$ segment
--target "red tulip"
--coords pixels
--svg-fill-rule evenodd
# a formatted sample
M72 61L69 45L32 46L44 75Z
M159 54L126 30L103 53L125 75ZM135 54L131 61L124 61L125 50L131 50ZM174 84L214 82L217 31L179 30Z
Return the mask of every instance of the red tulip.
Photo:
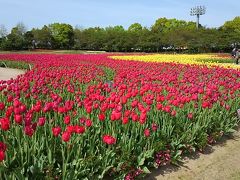
M145 113L141 113L140 116L139 120L140 124L144 124L145 123L147 118L147 114Z
M86 109L86 111L89 115L92 111L92 107L91 106L87 106Z
M187 117L190 119L194 118L193 117L193 114L192 113L188 113Z
M20 108L20 112L22 113L26 112L27 108L26 109L26 105L21 105Z
M23 119L22 115L20 115L16 114L15 116L14 114L14 119L17 124L22 124Z
M85 117L81 117L80 119L79 117L79 121L81 124L85 124L86 118Z
M57 137L61 132L61 129L58 125L57 127L53 127L52 130L53 136Z
M68 142L70 140L71 136L71 135L68 131L64 131L66 132L63 132L62 136L62 140L65 142Z
M25 126L24 131L25 134L31 137L34 133L34 129L30 126Z
M172 116L176 116L176 111L174 110L172 110L171 114Z
M104 135L103 138L103 142L109 145L115 144L116 142L116 140L113 136L109 135Z
M123 124L127 124L129 121L128 117L123 117L122 122Z
M88 118L85 122L85 124L87 127L91 127L92 125L92 121L89 119Z
M159 103L157 105L157 109L160 110L163 108L163 105Z
M121 104L126 104L127 102L127 98L126 97L122 97L121 102L123 103Z
M98 117L100 121L104 121L105 119L105 114L104 113L100 113Z
M14 107L18 107L22 104L21 103L18 99L14 99L13 104Z
M80 126L76 125L75 128L75 133L79 134L83 134L85 131L85 127L84 126Z
M135 113L133 112L131 116L132 120L135 122L139 120L139 116Z
M14 110L13 106L11 106L7 108L6 113L5 112L6 117L10 117Z
M149 129L145 129L144 132L145 137L149 137L150 135L150 130Z
M135 100L134 101L133 100L131 104L132 108L135 108L137 106L138 102L139 101Z
M40 117L38 120L38 126L44 126L46 121L46 118L44 117Z
M7 148L6 144L4 144L4 143L0 141L0 151L1 151L5 152Z
M70 124L70 115L69 117L68 115L64 117L64 122L66 125Z
M2 102L0 102L0 110L4 110L5 108L5 104Z
M6 131L10 129L10 122L8 118L0 118L0 122L1 128L3 131Z
M66 127L66 131L70 133L71 134L75 132L75 126L73 125L69 125Z
M2 162L5 158L5 152L0 150L0 162Z
M153 123L152 126L152 130L155 131L158 129L158 125L155 123Z

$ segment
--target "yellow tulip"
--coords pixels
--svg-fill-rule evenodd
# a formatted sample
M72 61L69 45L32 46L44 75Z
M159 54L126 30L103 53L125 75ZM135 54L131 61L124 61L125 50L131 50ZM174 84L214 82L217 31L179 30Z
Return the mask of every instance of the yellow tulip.
M220 66L226 68L238 68L240 67L232 63L221 63L221 60L225 60L228 58L224 57L220 57L216 55L212 54L195 54L191 55L183 54L155 54L153 55L132 55L124 56L109 56L113 59L118 60L130 60L139 61L150 62L169 63L177 63L184 64L201 65L205 65L209 67L218 66Z

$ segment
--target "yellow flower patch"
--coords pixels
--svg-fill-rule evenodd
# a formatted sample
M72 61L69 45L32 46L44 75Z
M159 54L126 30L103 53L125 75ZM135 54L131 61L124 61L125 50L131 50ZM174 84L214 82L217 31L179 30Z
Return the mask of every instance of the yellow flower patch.
M229 58L223 57L218 56L213 54L196 54L192 55L182 54L155 54L153 55L141 55L115 56L111 56L112 59L121 60L130 60L139 61L150 62L169 63L176 63L185 64L200 65L215 66L219 66L227 68L239 68L239 66L233 63L235 62ZM229 63L224 62L229 59Z

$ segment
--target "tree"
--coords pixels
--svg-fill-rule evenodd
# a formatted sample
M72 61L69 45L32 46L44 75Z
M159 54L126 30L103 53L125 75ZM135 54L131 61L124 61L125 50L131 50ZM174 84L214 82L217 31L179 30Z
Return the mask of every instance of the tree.
M15 31L16 34L20 35L24 35L26 33L27 29L27 27L23 24L25 23L19 22L16 26L16 27L11 30Z
M63 23L53 23L48 26L50 30L52 36L54 40L54 44L55 48L65 49L69 49L73 46L74 40L74 36L73 27L71 25Z
M222 36L221 35L221 39L224 43L226 48L227 45L228 52L234 45L234 47L238 46L239 48L240 44L240 16L238 16L233 19L233 20L224 22L224 25L219 28L219 32L220 32Z
M126 44L127 40L127 34L123 26L116 26L112 27L109 27L105 28L106 38L107 42L106 40L104 44L104 49L108 51L127 51L127 47L123 45Z
M240 33L240 16L235 17L233 20L229 21L226 21L223 26L222 26L219 28L225 31L230 31L228 32L233 31L239 33Z
M102 50L105 38L105 34L104 29L99 27L94 27L96 28L90 28L82 30L78 29L79 30L75 30L75 42L77 42L82 49L97 50Z
M4 25L0 25L0 49L3 49L4 44L3 46L4 42L5 44L7 34L7 30Z
M7 30L5 26L1 24L0 27L0 38L3 38L7 36Z
M135 24L130 25L128 29L129 32L141 32L143 28L142 29L142 25L138 23L133 23Z
M35 42L33 46L33 41L36 41L34 40L34 36L32 32L33 31L28 31L24 34L24 38L26 45L26 47L29 49L34 49L35 47Z
M77 49L75 50L82 49L83 48L82 35L82 29L78 27L77 26L74 30L74 47L72 48Z
M139 51L146 52L154 52L155 50L155 35L146 27L144 27L141 32L139 39L138 48L139 46Z
M131 51L140 51L140 49L141 49L139 44L140 42L140 37L143 29L142 25L138 23L133 23L135 24L130 25L127 32L127 36L128 36L127 40L127 44L129 47L128 49Z
M193 22L187 22L183 20L178 20L174 18L175 19L168 19L164 17L165 18L160 18L156 20L154 24L152 25L151 30L154 32L167 32L178 29L182 28L193 29L195 28L195 23Z
M25 40L24 35L26 31L26 28L24 24L23 23L19 23L16 25L17 26L12 28L11 33L6 36L6 40L3 42L2 47L3 49L8 50L20 50L25 49L27 48L27 44Z
M32 29L32 33L34 37L33 39L35 40L37 47L38 48L44 48L48 49L52 47L51 46L54 42L53 38L51 34L50 28L48 26L44 25L41 29Z

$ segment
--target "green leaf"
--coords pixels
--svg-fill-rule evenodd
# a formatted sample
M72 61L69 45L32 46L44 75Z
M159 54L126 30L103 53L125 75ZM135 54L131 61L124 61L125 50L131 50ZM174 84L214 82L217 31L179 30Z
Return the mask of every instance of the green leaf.
M125 162L120 162L117 167L117 171L120 171L122 166L124 163Z
M32 166L30 167L30 171L33 175L34 173L34 168L35 170L34 166Z
M150 158L153 156L154 150L153 148L153 150L149 150L140 154L137 159L138 165L138 166L142 166L144 164L145 160L145 159Z
M145 158L151 158L153 156L154 150L153 148L153 150L149 150L145 152Z
M142 169L144 173L148 174L151 173L147 167L143 167L143 169Z
M15 169L14 172L13 172L17 179L21 180L25 179L22 173L21 174L21 170L19 170Z
M228 128L227 133L233 133L237 131L233 129L229 129Z
M145 158L145 157L138 156L138 161L137 159L138 165L138 166L142 166L144 164Z

